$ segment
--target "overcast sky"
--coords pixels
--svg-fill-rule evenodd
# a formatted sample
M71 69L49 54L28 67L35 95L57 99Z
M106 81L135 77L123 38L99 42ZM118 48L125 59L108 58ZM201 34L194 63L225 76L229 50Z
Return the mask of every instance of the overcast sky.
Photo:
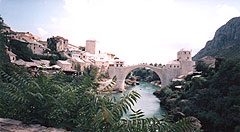
M193 50L193 55L197 53L200 49L204 47L207 41L213 38L215 31L222 25L232 18L240 15L240 0L232 0L0 0L0 14L8 25L15 31L28 31L40 37L45 40L49 37L59 35L68 39L71 44L85 46L86 39L95 39L98 41L102 51L113 53L130 64L135 64L144 62L149 63L160 63L165 64L169 61L176 59L176 52L182 48Z

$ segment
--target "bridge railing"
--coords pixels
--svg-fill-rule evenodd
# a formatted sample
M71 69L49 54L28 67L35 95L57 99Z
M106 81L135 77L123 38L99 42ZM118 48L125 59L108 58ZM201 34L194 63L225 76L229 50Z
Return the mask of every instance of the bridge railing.
M139 66L141 65L153 67L158 68L163 68L161 67L160 67L152 65L145 63L139 63L139 64L125 65L123 66L126 67Z

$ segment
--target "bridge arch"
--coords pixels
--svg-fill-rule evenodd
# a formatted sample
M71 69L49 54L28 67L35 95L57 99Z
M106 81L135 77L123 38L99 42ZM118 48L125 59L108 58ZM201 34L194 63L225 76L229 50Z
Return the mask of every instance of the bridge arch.
M124 84L125 86L125 80L128 74L133 70L139 68L148 68L155 72L157 74L161 81L161 86L163 87L167 85L169 80L168 79L168 78L164 69L162 68L149 65L145 64L141 64L137 65L122 67L111 67L109 70L109 74L112 79L115 75L117 79L117 81L115 87L115 89L118 89L120 91L125 91Z
M156 73L160 80L162 81L163 77L162 73L159 67L155 67L150 65L134 65L136 66L131 66L125 69L122 74L123 74L124 81L125 83L125 80L128 74L132 71L139 68L147 68L151 69L154 73Z

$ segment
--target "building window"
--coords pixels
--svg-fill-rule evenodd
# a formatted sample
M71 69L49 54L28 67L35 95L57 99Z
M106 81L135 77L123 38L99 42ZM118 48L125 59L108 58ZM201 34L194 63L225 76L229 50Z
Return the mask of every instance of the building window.
M183 53L186 54L186 52Z

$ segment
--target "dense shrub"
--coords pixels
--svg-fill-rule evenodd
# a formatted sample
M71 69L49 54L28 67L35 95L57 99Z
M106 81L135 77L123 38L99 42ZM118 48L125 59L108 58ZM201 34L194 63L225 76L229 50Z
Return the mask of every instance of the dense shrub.
M177 131L182 132L186 130L193 130L194 127L190 118L184 119L175 123L163 120L161 121L155 118L151 118L143 119L143 113L139 110L136 111L131 108L140 96L139 94L133 91L125 95L118 101L108 94L106 95L100 95L95 89L94 81L89 77L92 75L84 75L80 77L71 77L61 74L54 76L49 76L42 73L36 78L31 78L28 74L21 76L15 73L11 75L1 71L1 75L3 79L3 83L0 83L1 87L0 92L0 117L20 120L26 123L36 123L48 126L59 127L76 131L89 131L93 132L112 131L120 132L125 131L133 131L131 132L140 131ZM121 119L122 115L127 112L128 109L135 113L130 115L130 119Z
M168 100L174 97L179 97L174 104L179 107L181 112L183 112L188 116L194 116L198 118L201 122L205 131L214 132L224 132L233 131L237 132L239 130L240 118L240 82L240 59L233 59L229 60L221 59L217 59L215 66L215 68L210 68L205 65L201 63L197 66L197 70L202 72L202 76L197 78L192 78L192 76L188 76L185 83L181 85L184 85L180 93L178 89L172 89L172 95L171 95L163 89L159 96L163 105L170 106L169 110L174 109L173 104L172 106L167 104ZM172 88L178 84L173 84L164 89ZM187 105L182 105L183 101L187 102ZM178 96L175 95L178 94Z

